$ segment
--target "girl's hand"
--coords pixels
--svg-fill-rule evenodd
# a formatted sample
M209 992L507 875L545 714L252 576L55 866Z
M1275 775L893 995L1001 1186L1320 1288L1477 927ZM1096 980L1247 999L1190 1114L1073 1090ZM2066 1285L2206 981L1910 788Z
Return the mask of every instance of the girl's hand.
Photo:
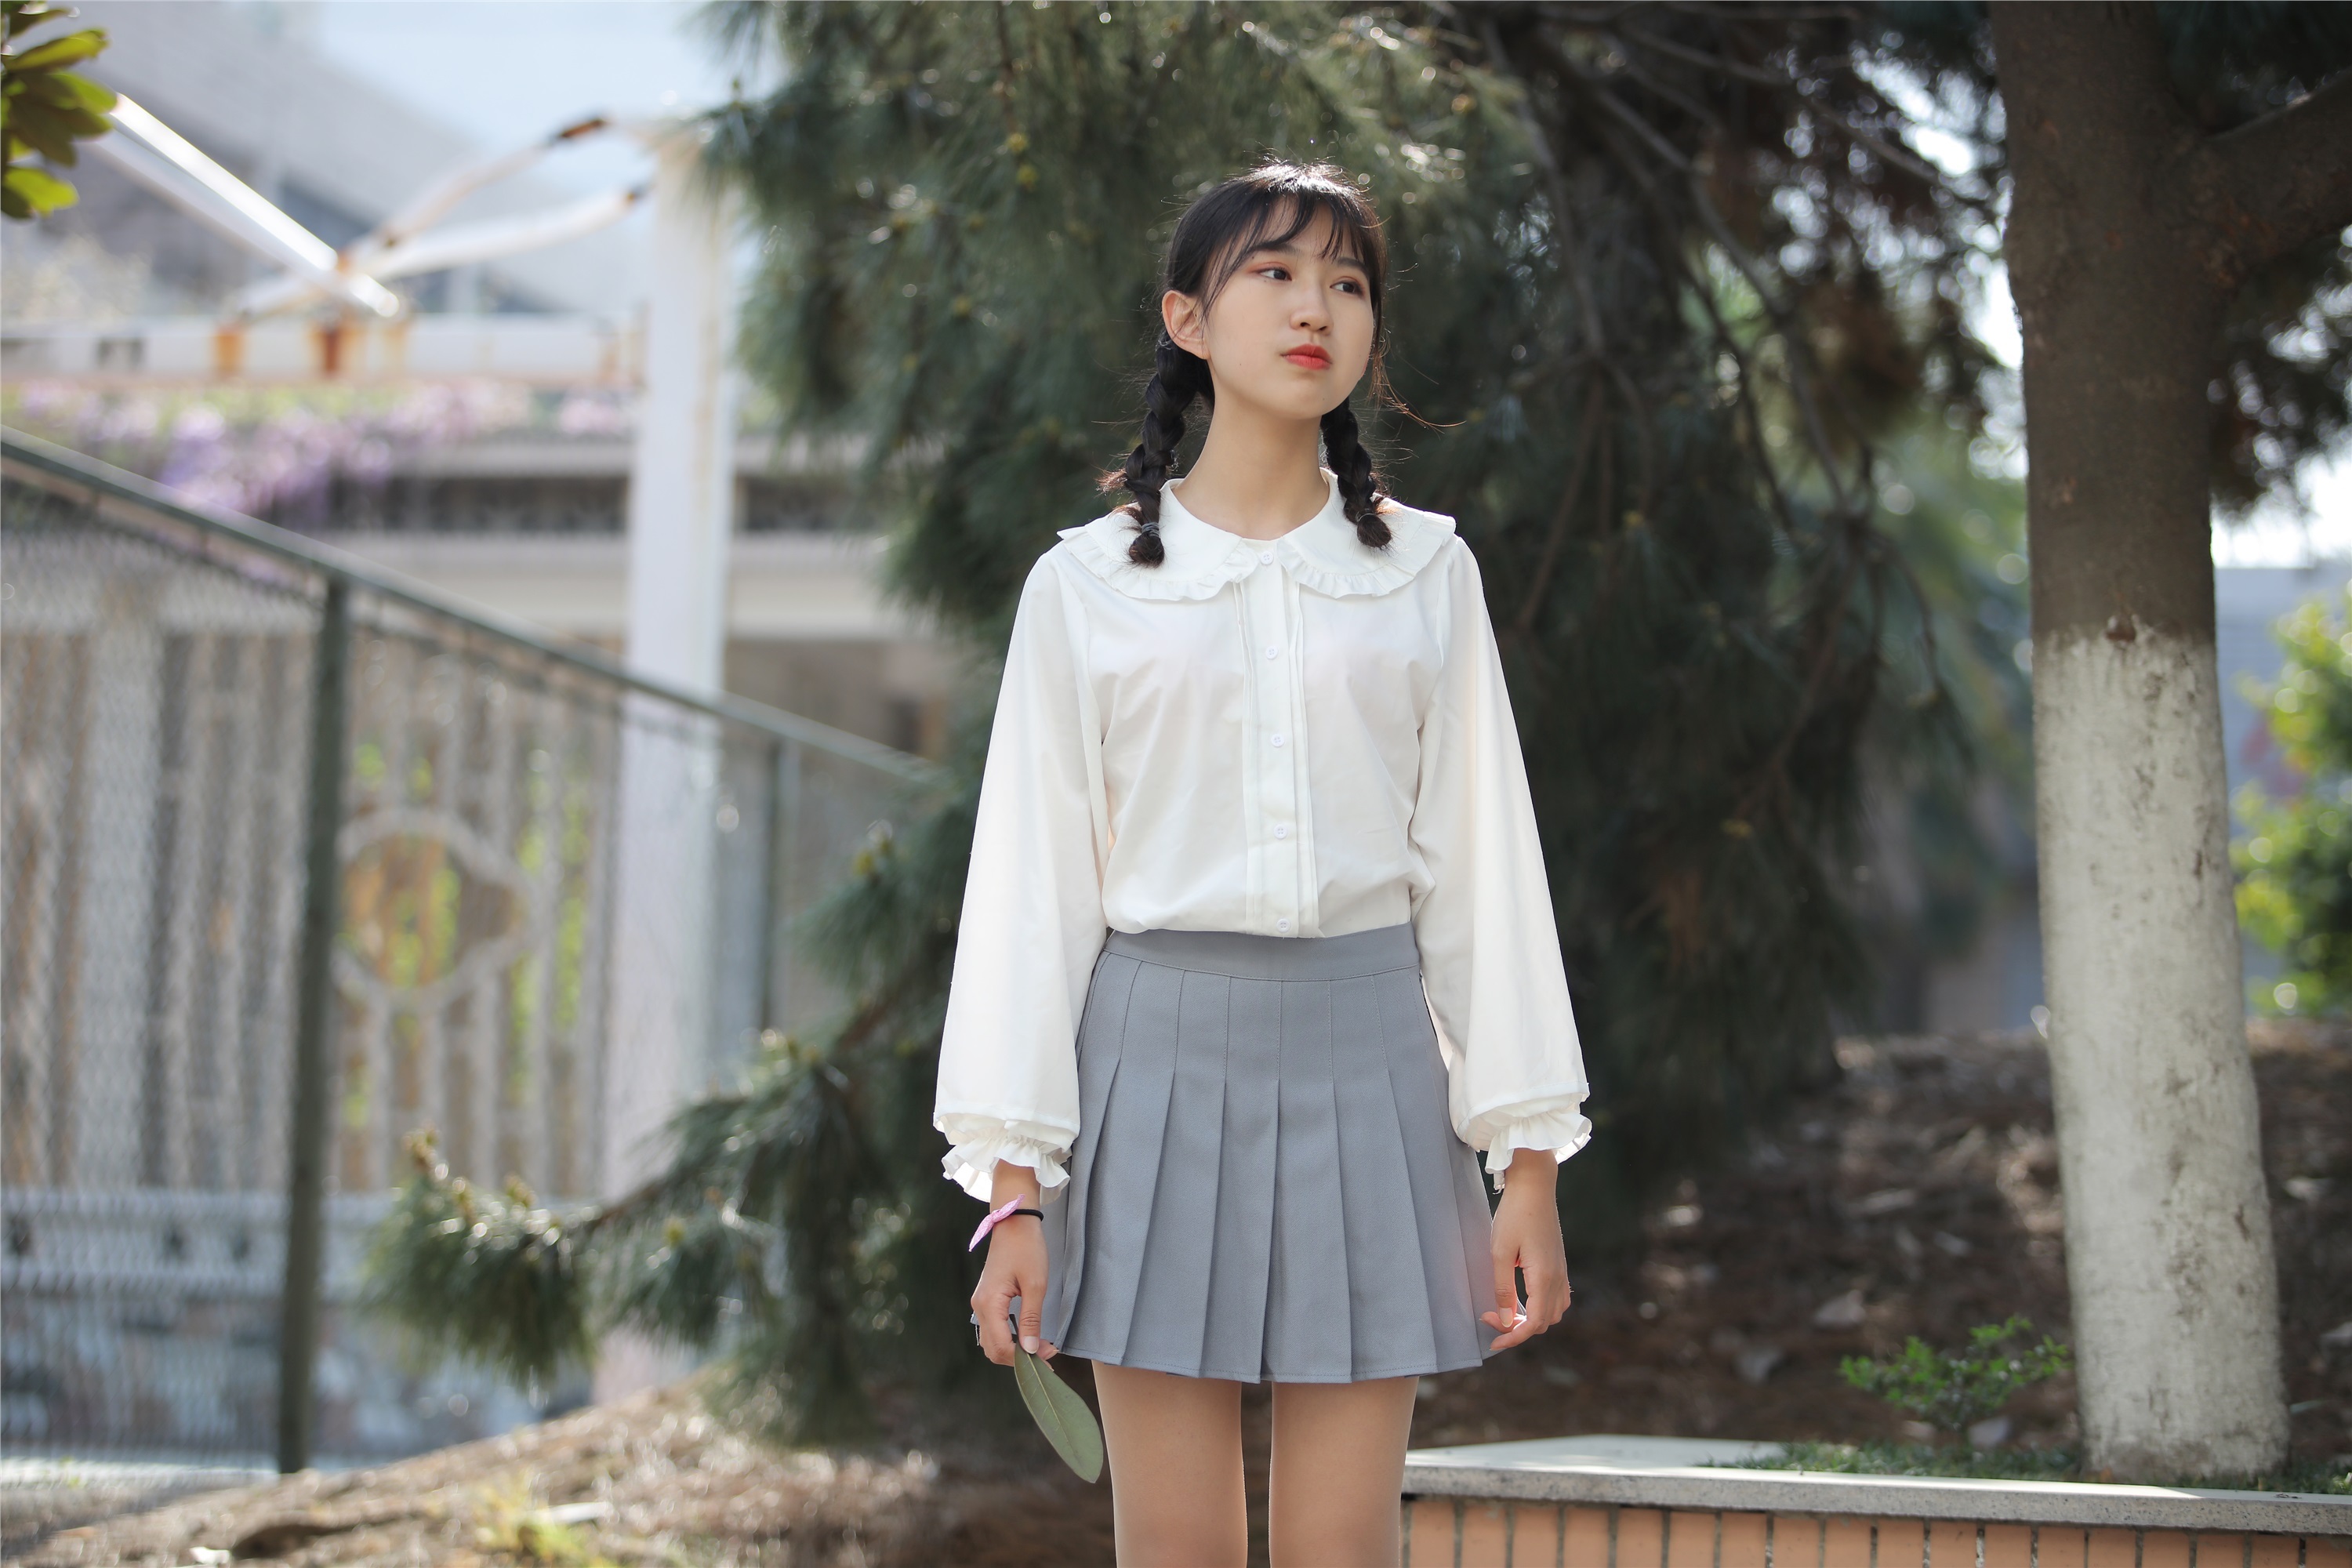
M992 1363L1010 1366L1013 1362L1013 1334L1010 1326L1010 1300L1017 1294L1023 1302L1018 1326L1022 1347L1050 1361L1058 1348L1040 1340L1042 1308L1048 1284L1048 1266L1041 1219L1030 1215L1012 1215L995 1224L982 1244L987 1249L982 1275L971 1300L979 1322L980 1342ZM1034 1170L1000 1162L993 1184L994 1207L1019 1193L1024 1207L1043 1208Z
M1570 1293L1557 1204L1557 1163L1547 1150L1516 1150L1494 1218L1493 1239L1496 1310L1480 1314L1482 1321L1501 1331L1491 1346L1498 1351L1517 1344L1555 1324L1569 1308ZM1514 1268L1525 1275L1528 1296L1524 1312L1519 1311Z

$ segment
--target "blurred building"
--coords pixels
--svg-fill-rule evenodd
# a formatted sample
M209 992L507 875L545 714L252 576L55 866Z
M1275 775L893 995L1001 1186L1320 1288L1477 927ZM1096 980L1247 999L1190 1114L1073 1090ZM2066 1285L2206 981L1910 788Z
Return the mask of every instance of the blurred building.
M216 352L216 326L235 294L274 270L94 154L71 172L80 201L40 224L0 224L0 382L12 423L179 486L193 450L251 492L239 507L496 611L619 654L626 631L629 488L650 236L646 216L541 250L396 281L415 312L415 338L444 328L550 347L552 362L587 367L576 385L548 374L415 385L352 366L284 374ZM180 1454L264 1427L274 1331L268 1311L219 1310L223 1278L268 1287L282 1186L220 1193L202 1180L138 1175L100 1204L11 1170L6 1247L13 1311L47 1326L34 1336L12 1315L0 1436L11 1450L59 1441L47 1418L61 1374L38 1347L79 1343L144 1447ZM363 234L449 169L490 152L323 58L304 38L305 7L181 0L87 0L80 19L111 35L89 74L128 95L331 245ZM951 658L919 621L887 601L878 584L881 539L853 500L854 448L747 428L737 443L723 684L732 691L891 746L938 753ZM399 1453L494 1432L584 1396L584 1384L522 1393L465 1367L414 1377L364 1326L331 1314L318 1375L326 1452L343 1458ZM157 1031L284 1047L278 1016L222 1020L173 1000L113 1030L126 1049ZM239 801L277 798L300 781L267 745L222 756L251 787L230 788L193 764L182 787ZM447 221L528 215L576 199L578 193L525 173L472 195ZM331 1202L329 1252L345 1272L382 1205L383 1173L372 1169ZM93 1259L114 1259L160 1307L131 1326L81 1315ZM230 663L204 711L266 719L293 701ZM121 883L121 918L88 917L130 939L148 929L155 868L139 864ZM831 801L854 837L880 796L794 776L796 810ZM236 898L214 910L206 972L245 951ZM215 1152L237 1144L194 1105L174 1105L183 1140ZM161 786L124 813L120 852L173 795ZM766 928L755 918L730 926L720 966L759 967L736 951ZM116 705L175 706L110 671ZM283 825L256 837L210 831L215 845L292 844ZM134 954L106 972L117 983L155 968ZM644 954L615 944L614 969L645 969ZM10 632L35 636L19 595ZM728 898L741 868L727 862L716 879ZM157 654L167 628L159 616L143 626ZM117 741L146 732L128 721L104 731ZM847 855L814 828L832 867ZM205 398L231 415L190 417ZM731 797L719 828L739 827Z
M541 384L520 417L407 441L366 482L335 481L326 505L253 510L486 605L618 651L625 628L626 502L632 433L625 388L587 422L562 417L578 401ZM186 0L90 0L78 8L111 40L89 74L126 93L331 245L354 239L448 169L489 152L325 58L305 40L306 7ZM937 754L950 667L919 623L884 600L877 577L880 542L851 500L847 453L748 430L740 446L725 681L731 690L903 749ZM0 259L10 283L0 307L0 368L13 384L122 392L154 384L147 343L208 325L235 292L270 268L95 156L73 174L80 202L43 223L0 227ZM425 318L533 318L598 342L623 341L641 316L648 278L646 220L643 216L546 249L401 280L395 286ZM528 172L472 195L447 221L510 216L556 206L578 194Z

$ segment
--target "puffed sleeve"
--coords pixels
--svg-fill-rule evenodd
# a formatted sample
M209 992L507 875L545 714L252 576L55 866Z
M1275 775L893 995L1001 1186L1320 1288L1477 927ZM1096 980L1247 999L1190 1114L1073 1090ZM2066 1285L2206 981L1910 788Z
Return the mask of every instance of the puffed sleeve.
M1100 869L1108 845L1108 815L1099 765L1099 728L1080 656L1081 616L1048 552L1026 580L1011 634L985 764L939 1060L933 1124L954 1145L942 1159L944 1173L977 1199L991 1201L993 1168L1000 1159L1036 1169L1044 1201L1054 1201L1067 1180L1063 1164L1079 1130L1075 1030L1106 929Z
M1488 1175L1498 1190L1516 1148L1542 1148L1562 1162L1588 1142L1591 1125L1579 1109L1589 1093L1518 738L1475 558L1457 538L1431 569L1444 573L1444 663L1424 719L1412 839L1431 879L1412 910L1426 989L1448 1071L1451 1122L1465 1142L1486 1152Z

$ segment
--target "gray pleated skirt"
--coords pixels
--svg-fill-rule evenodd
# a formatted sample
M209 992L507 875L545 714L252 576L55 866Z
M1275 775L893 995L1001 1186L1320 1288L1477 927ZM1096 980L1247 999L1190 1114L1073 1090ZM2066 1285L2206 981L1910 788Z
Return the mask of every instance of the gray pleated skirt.
M1476 1154L1451 1130L1445 1073L1422 987L1412 928L1402 925L1328 939L1171 931L1109 934L1094 971L1076 1044L1081 1111L1065 1194L1042 1208L1050 1274L1040 1331L1065 1352L1118 1365L1248 1382L1345 1382L1477 1366L1498 1331L1477 1317L1492 1306L1491 1221Z

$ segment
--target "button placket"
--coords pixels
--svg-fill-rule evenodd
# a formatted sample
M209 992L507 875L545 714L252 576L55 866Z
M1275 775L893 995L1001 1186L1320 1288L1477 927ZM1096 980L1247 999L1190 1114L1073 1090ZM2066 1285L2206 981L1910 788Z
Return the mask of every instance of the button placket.
M1320 929L1320 901L1312 829L1304 680L1303 646L1305 636L1304 590L1290 567L1296 564L1295 553L1278 573L1284 658L1276 667L1282 674L1283 704L1286 713L1286 765L1283 773L1290 792L1286 842L1292 868L1291 886L1295 889L1297 929L1304 933Z
M1290 830L1297 819L1301 795L1294 741L1296 675L1283 657L1293 645L1284 572L1260 569L1243 580L1248 631L1265 659L1255 687L1252 722L1258 819L1251 825L1252 858L1264 868L1262 916L1277 934L1289 935L1298 931L1302 918L1302 874L1297 837Z

